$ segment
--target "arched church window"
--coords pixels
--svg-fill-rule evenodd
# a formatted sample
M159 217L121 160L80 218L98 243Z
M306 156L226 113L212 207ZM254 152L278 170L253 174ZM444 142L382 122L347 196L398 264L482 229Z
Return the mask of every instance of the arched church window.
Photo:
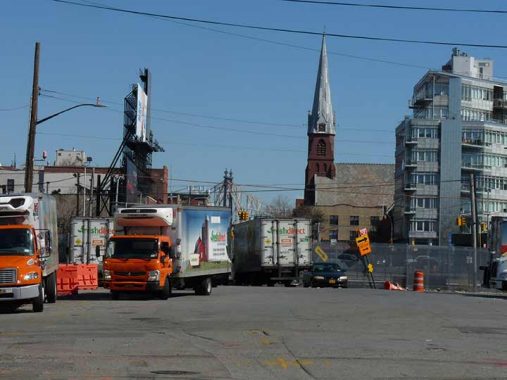
M317 145L317 155L320 156L325 156L326 154L326 144L323 140L319 140L319 141Z
M322 123L318 124L318 131L321 132L325 132L326 128L326 124L325 123Z

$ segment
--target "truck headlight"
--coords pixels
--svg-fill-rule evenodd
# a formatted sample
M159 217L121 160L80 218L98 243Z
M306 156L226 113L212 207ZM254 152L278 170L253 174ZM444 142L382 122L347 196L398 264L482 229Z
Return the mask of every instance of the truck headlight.
M314 276L313 279L318 280L324 280L324 277L322 276Z
M26 274L25 274L23 278L25 280L33 280L38 278L39 277L37 272L30 272Z
M158 270L153 270L148 273L148 281L158 281L160 278L160 271Z
M111 271L109 270L104 269L103 272L103 279L108 281L111 280Z

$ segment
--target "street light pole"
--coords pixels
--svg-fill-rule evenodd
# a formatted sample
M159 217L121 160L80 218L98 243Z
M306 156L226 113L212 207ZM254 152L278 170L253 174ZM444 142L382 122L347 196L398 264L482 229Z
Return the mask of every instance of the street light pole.
M39 74L39 61L40 43L36 41L34 60L34 68L32 92L31 105L31 111L26 153L25 174L25 192L28 193L32 191L33 179L33 163L35 139L38 107L38 98L39 88L38 84Z
M102 108L107 106L99 104L97 98L97 103L84 103L73 106L39 120L32 123L31 119L28 141L27 151L27 155L25 167L25 192L31 192L33 183L33 160L34 154L35 138L36 126L42 123L55 117L79 107L89 106L90 107ZM35 120L37 116L37 106L35 106ZM32 115L33 113L33 105L32 107Z

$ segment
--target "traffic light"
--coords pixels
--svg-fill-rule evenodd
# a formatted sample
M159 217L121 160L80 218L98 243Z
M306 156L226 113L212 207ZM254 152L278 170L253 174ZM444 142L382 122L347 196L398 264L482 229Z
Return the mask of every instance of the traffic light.
M461 227L466 225L466 220L465 216L461 215L457 217L457 225Z
M242 209L238 211L238 214L239 220L244 221L248 220L249 219L249 215L248 211Z
M487 232L488 228L487 223L483 222L482 224L481 222L481 232Z

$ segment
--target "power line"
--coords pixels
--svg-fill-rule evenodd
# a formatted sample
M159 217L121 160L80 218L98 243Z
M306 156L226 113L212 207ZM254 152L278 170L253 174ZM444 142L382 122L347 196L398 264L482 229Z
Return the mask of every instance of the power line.
M20 106L11 108L0 108L0 112L6 112L18 110L28 108L28 105L22 105L24 106Z
M332 5L354 7L374 8L393 9L407 10L426 11L451 12L472 13L507 14L507 10L498 10L476 9L450 8L425 7L417 6L405 6L391 5L377 4L369 3L371 4L366 4L343 2L328 1L306 0L281 0L287 2L302 3L306 3L324 5Z
M152 115L151 120L157 120L180 125L186 125L198 128L205 129L219 130L247 134L278 137L302 140L306 140L307 136L281 134L248 130L233 128L206 125L175 119L167 119ZM395 141L379 140L367 140L361 139L357 140L347 139L341 139L337 142L343 143L362 144L383 144L394 145ZM71 102L71 100L61 98L51 95L40 94L42 97L46 97ZM116 109L108 108L108 110L114 112L123 113L123 111ZM382 130L383 133L391 131ZM357 132L357 129L352 129Z
M257 30L305 35L322 36L322 32L317 32L295 29L267 27L255 25L232 23L217 21L176 16L146 12L106 6L79 3L67 0L53 0L54 2L83 7L99 9L115 12L160 18L163 19L185 21L206 24ZM329 37L364 40L382 42L393 42L404 43L455 46L460 46L480 48L490 48L507 49L507 45L478 44L470 43L422 40L405 39L380 37L353 35L325 32L325 36Z
M226 121L243 123L256 125L257 126L266 126L270 127L274 126L279 127L286 127L302 129L306 128L305 126L291 123L275 123L257 120L239 119L213 115L207 115L196 113L181 112L170 110L152 107L150 111L188 116L214 120ZM44 94L44 92L56 94L87 101L95 101L97 97L87 97L75 95L53 90L41 89L41 96L43 97L76 103L76 101L59 97L57 96ZM390 133L395 131L393 130L382 129L374 128L349 128L339 126L338 131L353 131L358 132L369 131L367 132ZM123 106L123 103L101 98L101 102L105 104L110 104L119 106ZM108 107L108 111L121 112L124 112L120 110L116 110Z

